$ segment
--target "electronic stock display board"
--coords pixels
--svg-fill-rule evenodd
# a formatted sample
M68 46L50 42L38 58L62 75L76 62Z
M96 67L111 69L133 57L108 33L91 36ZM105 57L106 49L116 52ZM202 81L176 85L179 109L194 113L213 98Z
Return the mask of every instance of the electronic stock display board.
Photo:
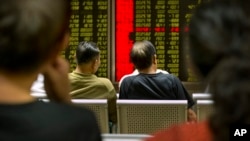
M188 66L187 55L185 55L183 51L183 47L185 42L183 36L188 30L188 24L190 20L192 13L196 6L205 1L201 0L116 0L116 9L115 13L116 23L115 39L116 55L116 80L118 80L125 74L130 74L133 70L133 65L129 61L129 52L132 46L135 41L149 40L155 45L157 53L158 63L158 68L161 69L166 70L180 78L183 81L197 81L197 79Z
M101 65L97 72L97 76L110 78L113 81L118 82L123 75L131 73L133 70L133 66L129 61L129 52L132 46L135 41L148 40L152 42L155 46L157 51L158 64L158 68L165 70L179 77L183 81L196 81L197 79L189 68L186 60L187 56L183 52L184 40L182 37L188 30L188 24L195 7L206 0L71 0L71 4L73 12L70 23L71 36L69 46L63 53L64 57L69 60L71 72L76 66L74 56L77 45L82 41L91 41L96 42L101 51Z
M109 56L110 56L109 52L110 48L108 47L110 43L110 36L109 32L110 26L109 22L110 16L110 1L108 0L71 0L71 4L72 8L73 11L70 23L70 27L71 35L70 39L69 46L63 53L66 59L69 60L70 65L70 69L71 71L75 69L76 65L75 60L75 50L79 43L79 42L84 41L91 41L96 43L99 48L101 53L100 58L101 56L101 64L98 70L97 75L101 77L109 77Z

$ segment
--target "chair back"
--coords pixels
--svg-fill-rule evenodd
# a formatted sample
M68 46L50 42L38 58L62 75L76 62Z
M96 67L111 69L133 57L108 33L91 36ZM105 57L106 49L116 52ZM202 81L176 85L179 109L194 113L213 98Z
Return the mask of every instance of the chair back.
M102 137L103 141L143 141L147 138L153 137L151 135L143 134L102 134Z
M193 93L192 96L195 101L200 100L210 100L211 98L211 94L209 93Z
M202 121L208 118L211 113L212 113L214 108L213 107L213 100L197 100L197 119L198 121Z
M34 96L32 97L39 99L37 100L47 99L47 94L45 93L31 92L31 96Z
M168 127L174 124L183 123L181 122L186 122L187 116L187 101L185 100L124 100L118 99L117 102L118 125L118 133L127 134L152 134L152 133L157 131Z
M109 127L108 112L108 108L107 99L72 99L73 104L78 105L76 106L81 106L89 109L95 113L96 117L97 120L102 133L109 133Z
M209 93L194 93L193 92L192 97L195 103L196 104L192 107L196 114L197 114L197 100L211 100L211 94Z

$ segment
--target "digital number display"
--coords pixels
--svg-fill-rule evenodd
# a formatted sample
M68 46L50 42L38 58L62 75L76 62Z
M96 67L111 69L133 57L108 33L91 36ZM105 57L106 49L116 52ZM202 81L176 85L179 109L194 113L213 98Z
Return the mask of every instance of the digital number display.
M109 5L109 1L107 0L71 0L71 4L73 12L72 15L70 23L71 37L70 36L69 48L66 49L64 53L67 60L69 60L70 64L70 69L71 71L75 69L76 65L75 60L75 50L79 43L79 42L84 41L92 41L96 43L100 50L101 64L98 70L97 75L97 76L104 77L108 77L108 55L109 57L108 48L108 30L109 20L108 22L109 16L108 11L110 7Z
M183 47L185 43L184 35L188 30L188 24L191 17L192 12L196 6L202 2L201 0L116 0L115 5L116 8L115 13L115 58L116 63L115 64L116 69L115 76L115 80L119 81L122 76L126 74L132 73L133 69L133 65L129 62L129 53L132 46L135 41L149 40L155 45L157 52L158 64L158 68L165 70L174 75L178 77L183 81L197 81L197 79L188 66L186 59L188 59L188 56L184 54L184 50Z
M129 53L132 46L135 41L148 40L154 44L157 50L158 68L168 71L168 72L177 76L183 81L198 81L196 76L192 71L189 66L188 56L184 52L183 46L186 44L184 35L188 30L188 25L193 11L198 4L209 0L71 0L71 4L73 12L70 22L70 28L71 34L69 46L62 54L70 63L70 71L74 70L76 66L75 59L75 50L80 41L91 41L96 42L101 52L101 65L98 70L97 76L110 78L111 80L116 82L120 80L120 78L126 74L132 73L134 69L132 64L129 60Z

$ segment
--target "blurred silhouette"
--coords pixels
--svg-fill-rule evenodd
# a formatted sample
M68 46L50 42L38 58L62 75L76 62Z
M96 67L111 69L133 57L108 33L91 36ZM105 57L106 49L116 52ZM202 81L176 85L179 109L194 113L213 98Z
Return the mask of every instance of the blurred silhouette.
M209 91L212 95L212 98L214 102L214 111L206 121L195 124L188 124L176 126L159 132L154 135L154 138L148 139L148 141L161 141L165 140L174 141L190 140L195 141L230 141L230 129L233 125L248 124L250 123L250 112L249 108L250 100L250 64L250 24L249 20L244 13L241 7L236 3L229 1L214 1L202 5L197 8L190 22L189 37L190 46L189 47L190 55L194 64L200 72L209 83ZM244 137L239 138L244 140Z
M69 87L68 72L69 66L66 60L59 57L60 51L67 46L69 38L69 21L71 14L71 10L70 1L66 0L1 0L0 3L0 126L0 140L40 141L57 141L61 140L66 141L86 140L91 141L97 141L101 140L100 133L94 114L86 109L73 106L69 94ZM38 75L43 73L46 93L50 101L46 103L35 99L30 94L30 90L33 83L36 79Z

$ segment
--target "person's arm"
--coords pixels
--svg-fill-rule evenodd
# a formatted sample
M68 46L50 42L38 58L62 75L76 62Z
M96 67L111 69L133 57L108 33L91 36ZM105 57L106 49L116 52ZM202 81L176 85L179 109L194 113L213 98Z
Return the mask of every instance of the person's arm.
M54 101L62 103L72 103L71 100L69 93L70 86L68 76L69 65L67 61L64 59L58 56L55 60L54 62L47 66L46 70L43 72L44 78L44 84L46 93L48 98L52 101Z
M108 104L108 108L110 120L112 121L112 123L116 124L117 122L117 117L116 102L117 98L115 89L113 87L112 89L109 93Z
M195 112L194 113L193 109L189 108L188 110L187 108L187 116L188 120L187 118L188 122L197 122L197 116Z
M121 86L119 90L119 99L127 99L128 98L127 93L127 91L126 91L128 88L129 87L125 84L127 83L126 80L128 78L125 78L121 84Z
M121 84L123 81L125 77L126 79L127 75L124 75L120 80L118 83L118 90L120 90Z
M192 110L192 106L195 104L193 100L190 95L189 95L187 91L179 79L175 77L176 87L177 87L176 90L177 95L178 99L186 99L188 102L187 117L188 122L197 122L197 118L196 113Z

